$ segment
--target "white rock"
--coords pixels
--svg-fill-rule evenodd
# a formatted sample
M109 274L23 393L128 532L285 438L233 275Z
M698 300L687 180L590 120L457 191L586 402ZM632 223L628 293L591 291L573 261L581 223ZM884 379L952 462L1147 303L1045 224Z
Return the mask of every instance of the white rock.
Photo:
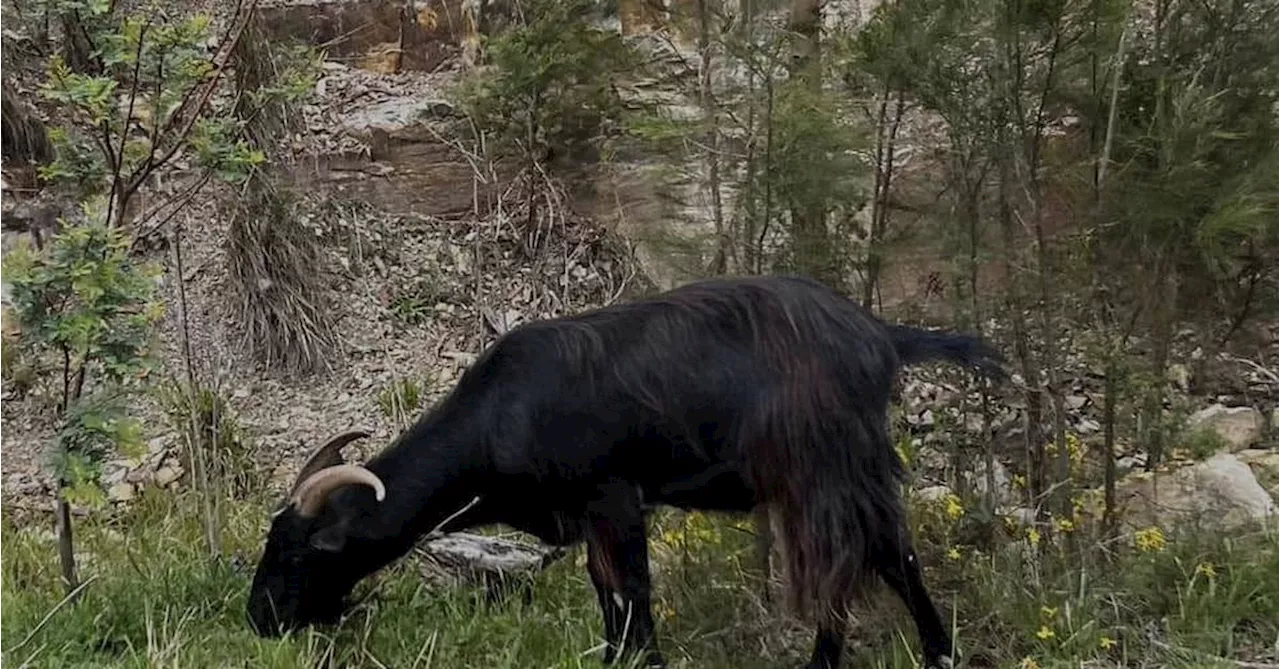
M116 461L109 463L105 466L101 479L102 483L109 487L124 482L131 468L123 462Z
M1068 410L1074 411L1078 411L1083 408L1088 401L1087 397L1079 395L1069 395L1064 397L1064 402Z
M154 480L157 485L162 487L166 487L174 483L180 479L183 473L182 466L175 464L162 466L155 474Z
M1261 412L1251 407L1226 407L1220 404L1215 404L1197 412L1190 417L1189 425L1192 430L1212 430L1228 444L1232 452L1243 450L1254 443L1262 436L1265 420Z
M136 490L132 484L125 482L119 482L110 486L107 491L108 499L113 502L126 502L136 498Z
M920 489L915 492L915 495L918 499L929 502L936 502L941 500L952 494L952 490L947 485L932 485Z
M1096 421L1086 418L1079 420L1076 426L1076 430L1079 434L1088 435L1096 433L1101 429L1101 425Z
M1153 524L1168 527L1195 522L1208 523L1217 528L1234 528L1257 522L1265 522L1275 513L1276 507L1271 495L1258 482L1250 466L1233 454L1219 453L1205 461L1156 476L1146 472L1137 472L1125 478L1117 487L1117 499L1124 521L1136 528Z
M999 461L994 461L992 471L995 487L995 498L997 504L1007 504L1016 500L1016 495L1012 489L1011 478L1006 469ZM964 474L972 489L980 495L986 495L988 491L986 473L987 469L985 458L976 462L974 468Z

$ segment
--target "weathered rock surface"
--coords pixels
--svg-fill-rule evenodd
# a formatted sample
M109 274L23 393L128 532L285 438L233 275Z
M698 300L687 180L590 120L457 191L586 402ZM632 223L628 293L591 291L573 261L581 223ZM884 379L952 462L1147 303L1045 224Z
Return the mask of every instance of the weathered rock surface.
M1275 513L1276 504L1271 494L1260 485L1251 468L1237 456L1229 453L1220 453L1205 461L1164 473L1139 472L1126 477L1117 487L1117 502L1124 523L1137 527L1152 525L1170 527L1190 523L1210 523L1219 528L1235 528L1254 522L1264 522Z
M258 9L258 20L265 35L277 40L295 40L315 46L323 46L329 59L350 63L376 72L389 73L407 70L433 70L461 52L462 25L461 0L421 3L410 0L307 0L269 4Z
M1265 427L1265 417L1254 407L1227 407L1220 404L1215 404L1197 412L1190 417L1189 426L1191 430L1211 430L1224 440L1232 452L1240 451L1258 442Z

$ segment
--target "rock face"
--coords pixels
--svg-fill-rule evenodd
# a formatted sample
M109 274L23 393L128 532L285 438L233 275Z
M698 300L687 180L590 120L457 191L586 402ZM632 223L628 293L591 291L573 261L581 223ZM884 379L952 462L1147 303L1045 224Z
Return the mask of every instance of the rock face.
M462 1L456 0L418 4L410 0L307 0L300 2L276 3L258 8L260 26L268 37L278 40L295 40L310 44L325 45L328 59L347 62L372 71L390 73L408 70L431 71L458 54L462 45Z
M1272 495L1260 485L1251 467L1234 454L1220 453L1205 461L1156 476L1148 472L1136 473L1121 481L1117 488L1117 501L1125 523L1135 527L1154 525L1169 527L1190 523L1211 523L1220 529L1235 528L1255 522L1264 522L1276 512L1276 505Z
M1251 407L1227 407L1220 404L1214 404L1193 414L1189 421L1192 430L1211 430L1226 442L1233 453L1247 448L1255 443L1261 438L1266 421L1260 411Z

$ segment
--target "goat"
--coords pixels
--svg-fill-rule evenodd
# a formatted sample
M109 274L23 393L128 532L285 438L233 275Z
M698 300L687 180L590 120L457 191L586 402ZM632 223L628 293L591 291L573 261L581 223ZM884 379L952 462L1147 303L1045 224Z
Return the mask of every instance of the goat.
M311 623L336 622L353 584L405 554L424 533L502 523L558 546L587 543L588 569L604 617L606 663L633 651L654 667L664 663L654 638L645 523L647 511L657 505L744 513L764 504L779 539L790 604L816 624L817 635L809 667L835 668L839 663L848 608L876 574L902 598L914 618L929 666L949 666L953 645L925 588L907 530L899 491L904 470L887 434L892 381L902 365L943 358L999 376L1001 356L976 338L884 324L851 301L815 281L790 277L756 277L696 282L648 299L520 326L501 337L466 371L450 394L365 466L342 464L341 448L364 433L343 434L320 448L300 472L287 502L273 520L247 603L252 626L264 637Z

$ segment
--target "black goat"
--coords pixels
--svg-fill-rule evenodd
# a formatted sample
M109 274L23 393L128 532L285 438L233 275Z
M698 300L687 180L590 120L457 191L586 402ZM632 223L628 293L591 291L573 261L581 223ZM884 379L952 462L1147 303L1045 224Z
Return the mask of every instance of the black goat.
M644 652L650 664L662 664L654 639L645 526L646 510L659 503L694 509L746 512L765 504L780 540L791 603L815 622L818 631L810 667L838 666L848 605L875 574L902 598L914 617L930 665L949 664L953 645L926 591L907 534L900 497L901 464L889 440L887 412L894 374L903 365L940 357L998 374L1000 356L976 339L883 324L854 303L814 281L796 278L749 278L698 282L643 301L525 325L503 336L465 373L451 394L365 467L341 464L339 449L362 433L345 434L322 447L300 473L289 502L274 519L249 598L249 616L260 635L338 618L354 583L409 551L415 540L442 523L447 530L501 522L557 545L587 542L588 567L604 617L608 663L623 649Z

